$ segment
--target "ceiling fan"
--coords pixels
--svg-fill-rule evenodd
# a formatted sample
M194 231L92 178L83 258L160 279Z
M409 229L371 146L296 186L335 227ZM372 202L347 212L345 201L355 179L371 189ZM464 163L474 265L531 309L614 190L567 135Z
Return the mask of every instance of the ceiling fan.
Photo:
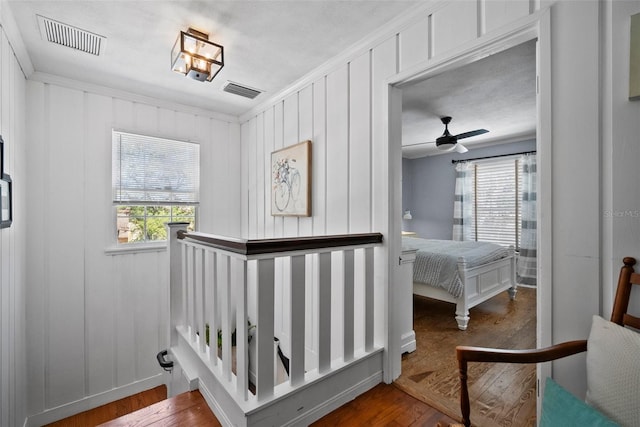
M468 151L468 149L458 142L458 140L483 134L489 132L487 129L478 129L456 135L451 134L448 129L448 125L453 118L449 116L441 117L442 122L445 126L444 134L436 139L436 148L443 150L449 150L453 148L460 153L464 153Z

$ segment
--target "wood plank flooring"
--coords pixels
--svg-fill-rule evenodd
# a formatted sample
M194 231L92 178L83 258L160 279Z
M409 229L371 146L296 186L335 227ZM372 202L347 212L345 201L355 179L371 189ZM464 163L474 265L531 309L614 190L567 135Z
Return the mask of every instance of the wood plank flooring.
M414 328L416 335L417 349L414 353L403 355L402 374L396 383L399 388L455 419L460 416L459 403L459 382L455 346L460 345L517 349L536 348L536 289L520 287L516 299L512 302L505 292L471 309L469 328L465 331L458 330L454 317L455 305L426 298L414 296ZM486 427L499 425L512 426L536 426L536 365L472 363L469 367L469 389L472 407L471 418L475 426Z
M144 401L156 399L156 389L147 391L152 395L148 396L142 393L63 420L50 425L58 427L135 427L156 426L217 427L221 425L209 408L199 391L185 393L163 401L155 403L148 407L122 415L122 411L128 410ZM438 426L447 426L454 421L431 407L403 392L393 385L381 384L312 424L313 427L356 426L395 426L399 427ZM117 419L115 414L121 414Z
M117 418L162 401L167 398L167 389L165 385L161 385L152 389L118 400L64 419L47 425L46 427L81 427L96 426L100 424Z

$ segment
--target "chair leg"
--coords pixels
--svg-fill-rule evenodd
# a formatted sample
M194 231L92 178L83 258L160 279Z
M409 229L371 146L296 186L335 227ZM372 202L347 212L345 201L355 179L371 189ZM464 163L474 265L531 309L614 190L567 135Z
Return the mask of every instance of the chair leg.
M459 369L459 373L461 384L460 401L462 420L465 427L471 427L470 416L470 404L467 381L467 361L458 359Z

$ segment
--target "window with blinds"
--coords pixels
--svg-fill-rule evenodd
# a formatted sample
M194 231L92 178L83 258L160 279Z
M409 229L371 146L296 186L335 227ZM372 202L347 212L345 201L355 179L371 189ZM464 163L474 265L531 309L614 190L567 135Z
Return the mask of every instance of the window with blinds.
M113 202L116 207L116 225L118 243L148 242L166 240L165 223L179 221L190 222L192 230L195 225L196 208L199 202L200 148L198 144L135 134L112 131L112 182Z
M491 242L507 246L512 245L518 249L521 233L521 213L520 209L521 185L521 166L516 158L508 158L475 163L474 168L474 217L473 232L475 240Z

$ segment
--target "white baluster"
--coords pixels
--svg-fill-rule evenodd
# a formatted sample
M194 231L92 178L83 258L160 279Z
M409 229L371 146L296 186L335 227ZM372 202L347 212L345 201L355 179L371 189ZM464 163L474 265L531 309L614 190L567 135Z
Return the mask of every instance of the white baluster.
M232 353L231 350L231 337L232 333L231 328L231 293L230 270L230 257L225 255L220 255L220 259L218 264L219 276L219 283L221 294L220 306L221 310L222 351L222 364L223 376L227 381L231 380Z
M210 257L210 270L209 281L211 296L208 306L209 306L209 313L208 317L209 327L209 360L212 361L214 366L217 366L218 362L218 343L217 338L218 324L217 320L219 306L218 301L219 297L218 292L218 270L217 266L218 254L212 251Z
M274 259L258 260L257 306L257 324L255 336L256 342L256 383L256 392L258 400L263 400L272 397L274 392Z
M181 248L182 268L182 284L181 288L182 298L182 310L179 326L183 326L188 332L188 291L188 256L187 256L189 248L186 244L183 244Z
M188 301L187 314L187 324L189 332L189 342L196 342L195 314L194 312L195 304L195 279L194 275L195 271L195 247L189 244L188 248L187 259L188 281L187 296Z
M248 397L248 326L247 303L247 261L243 260L233 259L233 269L232 282L236 291L236 302L237 306L236 319L236 359L237 390L239 399L246 401Z
M305 365L305 270L305 256L295 256L291 258L291 265L290 320L291 339L290 371L290 381L291 385L296 385L300 384L304 381Z
M321 253L319 256L319 277L318 284L319 290L318 307L318 337L319 371L321 374L329 371L331 366L331 253Z
M343 250L344 264L344 286L343 297L344 329L344 339L343 343L344 347L344 360L349 361L353 359L354 353L354 250Z
M199 349L203 354L206 350L205 311L206 303L205 284L204 280L205 274L204 270L205 266L205 261L204 257L205 253L204 249L198 248L195 253L195 260L194 264L196 269L195 273L196 299L196 313L197 321L196 328L199 333Z
M365 250L365 351L368 352L373 349L374 339L374 260L374 248L366 248Z

